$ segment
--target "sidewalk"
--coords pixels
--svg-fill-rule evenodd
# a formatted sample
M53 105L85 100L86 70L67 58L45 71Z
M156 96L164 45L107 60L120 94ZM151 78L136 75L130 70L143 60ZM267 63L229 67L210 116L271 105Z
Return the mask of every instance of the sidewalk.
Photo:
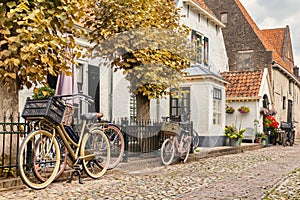
M136 173L140 172L147 173L147 171L153 171L157 167L163 166L162 165L161 161L158 153L154 154L153 153L151 157L146 154L138 157L129 157L128 162L123 162L116 168L107 172L108 174L115 173ZM262 144L253 143L242 143L242 145L238 147L223 146L219 147L207 148L201 148L199 153L195 154L190 154L187 162L196 161L200 159L211 157L215 157L223 155L242 153L242 152L247 151L255 150L260 148L264 148ZM8 178L4 180L0 180L0 191L26 187L24 186L20 178ZM59 180L64 181L70 176L70 171L66 171L66 172ZM76 181L77 177L76 179L73 181Z

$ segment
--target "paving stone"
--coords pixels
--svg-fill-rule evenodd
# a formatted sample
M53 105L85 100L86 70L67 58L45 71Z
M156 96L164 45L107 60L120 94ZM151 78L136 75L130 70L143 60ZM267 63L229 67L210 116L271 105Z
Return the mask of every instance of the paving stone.
M37 200L56 199L85 199L89 200L98 199L122 199L134 200L139 199L143 200L148 199L212 199L252 199L300 199L300 158L299 153L300 149L300 145L296 145L291 147L274 146L236 154L231 154L217 157L210 156L183 164L179 163L169 166L160 166L156 167L152 170L147 164L144 169L137 169L131 172L127 167L125 171L119 170L115 172L109 173L96 180L88 178L84 178L84 184L79 184L77 180L69 184L62 182L53 183L45 189L37 191L29 188L0 192L0 199L33 199Z

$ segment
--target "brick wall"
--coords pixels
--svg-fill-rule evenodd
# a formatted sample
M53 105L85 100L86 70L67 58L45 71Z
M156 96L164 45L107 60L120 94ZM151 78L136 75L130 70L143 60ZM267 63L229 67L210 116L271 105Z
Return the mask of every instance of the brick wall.
M272 52L266 50L262 43L257 36L251 26L248 22L245 17L236 4L234 0L221 0L223 1L215 0L204 0L208 6L215 14L219 19L222 13L227 13L227 19L226 28L223 29L223 32L227 53L229 60L229 66L230 70L253 70L261 68L270 67L272 62ZM240 61L238 59L239 55L238 54L239 51L248 51L253 49L252 57L249 61L252 66L251 68L244 66L243 68L239 65ZM247 62L247 59L242 62Z

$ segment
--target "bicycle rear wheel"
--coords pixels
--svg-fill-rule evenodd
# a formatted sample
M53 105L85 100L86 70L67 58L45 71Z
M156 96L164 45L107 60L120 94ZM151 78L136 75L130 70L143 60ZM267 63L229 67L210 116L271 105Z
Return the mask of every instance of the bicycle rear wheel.
M58 143L56 139L50 132L43 130L37 130L32 132L25 138L20 147L17 163L20 176L23 182L29 187L35 189L42 189L48 186L55 178L59 169L60 163L60 148ZM36 170L44 178L41 180L37 177ZM38 149L35 145L39 145ZM35 158L35 162L33 162L33 158Z
M175 150L174 141L172 139L168 138L169 139L166 139L163 143L161 147L161 159L163 164L166 165L170 165L172 162L175 154Z
M67 163L68 150L67 149L60 138L57 138L59 146L60 146L60 154L61 156L59 169L57 174L54 180L57 180L62 174L66 167ZM34 168L34 172L36 176L39 180L43 182L46 181L46 177L45 179L43 172L42 174L43 168L40 167L40 165L38 159L34 153L33 162L35 167ZM40 150L41 149L43 145L43 141L40 139L38 139L35 145L35 152ZM56 149L52 148L50 150L51 152L49 153L55 153L51 151L53 151Z
M113 125L108 125L104 130L105 135L107 136L110 144L110 163L108 167L108 169L111 169L116 167L121 161L123 157L125 148L125 144L123 135L120 129L117 127Z
M93 129L84 135L81 146L80 153L83 163L83 167L85 171L90 177L95 179L101 177L107 170L109 165L110 159L110 147L108 139L102 130L98 129Z

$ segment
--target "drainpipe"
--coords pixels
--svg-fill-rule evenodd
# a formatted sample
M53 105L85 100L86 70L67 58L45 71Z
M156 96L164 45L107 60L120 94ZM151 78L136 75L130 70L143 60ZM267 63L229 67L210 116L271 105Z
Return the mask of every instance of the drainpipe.
M109 94L108 94L109 96L108 101L109 99L108 106L108 110L109 120L112 121L113 113L112 114L113 106L113 97L112 99L113 91L113 72L112 68L109 68L109 75L108 82L109 90Z

